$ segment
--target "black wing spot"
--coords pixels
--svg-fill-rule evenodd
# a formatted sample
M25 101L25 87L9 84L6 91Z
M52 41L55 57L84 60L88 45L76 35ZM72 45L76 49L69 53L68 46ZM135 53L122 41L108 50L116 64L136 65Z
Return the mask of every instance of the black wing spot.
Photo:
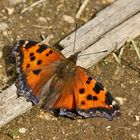
M30 64L28 64L27 63L26 68L29 68L30 66Z
M41 71L41 69L36 70L32 71L35 75L38 75Z
M39 45L39 49L36 50L36 52L41 53L47 49L48 47L48 46L41 44L43 45Z
M86 84L90 84L90 81L88 80L87 79Z
M81 101L81 105L85 105L85 101Z
M92 79L92 77L88 77L88 80L91 81Z
M49 54L52 54L53 51L51 50L50 49Z
M46 53L46 56L49 56L49 53Z
M33 56L29 58L31 59L29 60L33 61L37 58Z
M101 90L103 90L103 86L100 82L96 82L95 84L95 88L94 86L93 91L95 91L97 94L100 93Z
M28 41L28 42L25 46L26 49L32 48L31 47L36 45L38 43L35 41L29 40L31 41Z
M98 100L97 96L94 96L91 98L95 101L97 101Z
M30 57L34 56L34 53L30 53Z
M113 98L109 92L107 92L105 96L106 96L105 103L108 105L112 105Z
M42 62L42 60L38 60L37 63L37 65L40 65Z
M92 100L92 95L90 94L87 96L87 100Z
M86 89L82 88L80 90L79 88L79 93L82 94L86 91L84 90Z

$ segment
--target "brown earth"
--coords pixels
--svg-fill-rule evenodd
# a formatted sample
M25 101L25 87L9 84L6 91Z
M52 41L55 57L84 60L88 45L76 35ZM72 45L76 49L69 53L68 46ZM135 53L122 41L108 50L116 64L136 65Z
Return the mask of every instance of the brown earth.
M120 104L122 101L121 108L122 116L111 121L101 118L80 119L74 120L62 117L55 117L43 112L37 105L30 111L18 117L2 128L0 130L0 140L9 140L13 139L28 140L48 140L46 139L55 140L65 139L72 140L70 139L77 140L83 139L94 140L102 140L100 139L109 140L125 140L140 139L140 77L140 61L137 56L135 50L129 45L125 45L124 51L122 57L122 65L119 65L111 54L99 63L92 69L90 69L94 76L105 85L108 90L112 92L113 96L117 99L119 99L115 97L119 97ZM107 5L111 1L107 0L97 0L89 2L81 16L81 19L77 20L75 18L76 13L80 5L80 1L70 0L72 1L64 0L48 0L36 6L22 14L20 12L26 7L27 7L35 2L34 0L0 0L0 84L1 91L15 81L16 77L15 72L12 71L13 65L9 60L9 56L11 48L16 38L29 39L41 41L40 36L42 33L46 36L52 37L50 40L50 44L53 45L63 38L72 31L75 27L75 22L77 21L79 26L80 26L95 16L96 12L100 10ZM136 41L139 47L140 45L140 38L137 38ZM64 15L70 16L70 18L64 20ZM2 53L4 57L1 57Z

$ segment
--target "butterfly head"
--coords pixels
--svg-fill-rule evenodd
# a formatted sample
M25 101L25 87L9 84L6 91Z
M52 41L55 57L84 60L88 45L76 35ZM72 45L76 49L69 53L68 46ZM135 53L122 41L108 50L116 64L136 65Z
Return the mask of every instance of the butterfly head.
M76 66L76 62L78 57L78 54L81 52L76 52L76 53L72 55L68 58L67 57L68 64L67 62L66 68L67 70L73 72L71 71L75 70Z
M74 62L76 63L78 56L78 54L81 52L79 51L75 53L68 58L69 59L72 61L76 61Z
M58 70L57 73L59 77L63 77L70 74L73 74L76 68L76 63L78 55L80 52L76 52L76 53L72 55L68 58L64 59L64 61L60 64L58 69L56 70Z

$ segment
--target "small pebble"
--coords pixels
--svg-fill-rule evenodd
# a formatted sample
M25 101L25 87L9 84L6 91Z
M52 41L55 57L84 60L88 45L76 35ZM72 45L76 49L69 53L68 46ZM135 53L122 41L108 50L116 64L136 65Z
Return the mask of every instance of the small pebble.
M121 83L121 88L125 88L126 86L125 87L124 83Z
M129 116L133 114L133 113L132 109L128 114Z
M57 121L57 118L53 116L49 113L41 111L41 112L36 116L40 118L48 121L53 120Z
M135 115L135 117L136 121L140 121L140 116Z
M48 21L43 17L39 17L39 21L43 23L46 23Z
M74 23L75 22L74 18L68 15L63 15L64 22L65 21L69 23Z
M3 22L1 22L0 25L0 31L4 31L8 28L8 24Z
M120 105L123 105L124 103L125 100L126 102L126 98L119 97L115 97L115 100L118 101Z
M19 129L19 133L25 134L24 133L28 130L26 128L21 128Z
M78 124L79 123L82 123L84 121L80 119L77 119Z
M6 9L8 13L8 15L12 15L14 12L14 8L6 8Z
M137 138L136 134L131 134L131 136L134 140L135 139Z
M111 127L112 126L107 126L106 129L108 132L109 130Z

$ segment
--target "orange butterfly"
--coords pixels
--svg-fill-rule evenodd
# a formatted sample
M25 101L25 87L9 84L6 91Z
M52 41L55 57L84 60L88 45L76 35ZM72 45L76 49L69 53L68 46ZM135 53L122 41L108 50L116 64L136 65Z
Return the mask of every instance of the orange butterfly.
M116 116L120 114L119 108L110 93L106 91L101 83L95 81L90 73L85 69L79 66L76 66L76 62L79 52L76 53L68 58L65 58L61 52L54 48L44 44L38 43L34 41L27 41L21 40L16 43L12 52L16 59L16 66L18 74L19 74L17 84L17 93L19 96L23 96L27 98L27 100L32 102L34 104L38 104L39 100L45 97L46 99L45 109L61 116L67 116L73 118L77 116L81 116L85 118L98 116L108 118L106 119L112 120Z

